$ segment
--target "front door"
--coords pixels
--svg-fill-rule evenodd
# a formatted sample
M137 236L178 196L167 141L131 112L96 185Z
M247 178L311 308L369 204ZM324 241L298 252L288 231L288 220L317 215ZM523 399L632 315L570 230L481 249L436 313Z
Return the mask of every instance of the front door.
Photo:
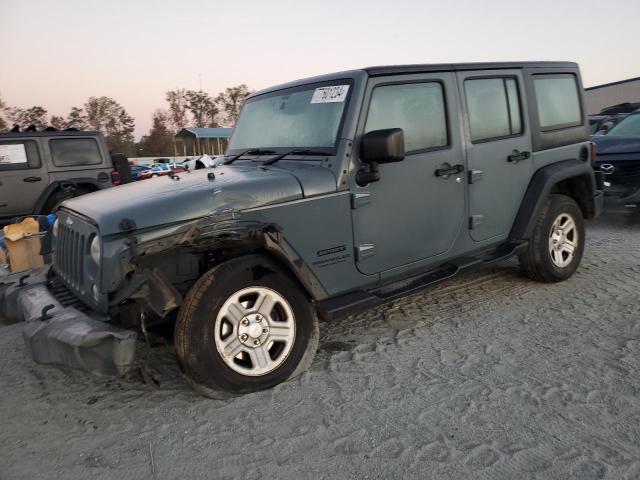
M531 137L526 116L526 104L520 70L501 70L498 74L494 71L458 72L458 81L467 121L468 145L469 184L470 236L474 241L499 240L507 238L533 172L533 161L531 157Z
M38 146L34 139L24 140L6 140L0 141L0 217L8 217L31 213L38 199L48 185L49 177L41 159Z
M365 274L375 274L399 267L417 268L429 260L448 251L461 231L465 209L465 164L458 125L458 99L453 72L439 74L380 77L371 79L368 84L358 131L360 137L368 131L391 128L402 128L404 132L406 156L402 162L379 165L380 180L364 186L356 185L356 171L364 166L357 157L358 148L354 148L355 166L351 179L353 228L358 269Z

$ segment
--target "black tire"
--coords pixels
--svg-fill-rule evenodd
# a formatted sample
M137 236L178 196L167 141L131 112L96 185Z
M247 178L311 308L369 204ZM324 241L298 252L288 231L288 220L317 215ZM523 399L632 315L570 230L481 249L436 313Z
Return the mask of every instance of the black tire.
M533 280L550 283L566 280L573 275L580 263L583 254L585 242L585 231L583 215L577 203L569 196L558 194L554 194L549 196L536 222L532 236L529 240L529 244L525 252L518 256L521 269L525 275ZM554 223L561 216L569 216L574 221L576 236L575 240L576 246L571 260L564 266L559 266L553 261L550 245L550 240Z
M259 255L249 255L227 261L215 267L203 275L188 292L178 314L175 330L175 347L180 365L192 387L200 393L211 398L220 399L270 388L302 373L311 365L317 349L319 338L319 327L316 311L306 294L288 272L270 258ZM214 335L219 311L230 297L246 287L265 287L274 291L286 299L294 315L295 335L291 349L286 358L276 369L260 376L242 375L227 365L218 350Z
M91 192L92 191L84 188L77 188L70 192L62 190L56 190L47 200L42 210L42 213L45 214L55 213L63 201L80 196Z

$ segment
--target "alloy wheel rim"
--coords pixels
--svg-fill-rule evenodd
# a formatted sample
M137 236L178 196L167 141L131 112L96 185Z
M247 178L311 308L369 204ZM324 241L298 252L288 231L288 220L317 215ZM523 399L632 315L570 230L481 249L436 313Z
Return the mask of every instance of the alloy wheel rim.
M574 220L568 213L562 213L553 222L549 236L549 251L552 262L558 267L563 268L569 265L575 256L579 241L577 228Z
M237 373L248 376L259 376L268 374L281 366L291 352L295 338L295 318L291 307L284 297L274 290L259 285L242 289L230 296L225 302L219 311L215 321L215 344L218 352L227 366Z

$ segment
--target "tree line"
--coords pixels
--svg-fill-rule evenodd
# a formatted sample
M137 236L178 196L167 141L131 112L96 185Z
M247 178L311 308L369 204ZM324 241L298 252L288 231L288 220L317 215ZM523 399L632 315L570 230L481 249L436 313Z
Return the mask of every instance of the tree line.
M134 120L116 100L105 96L91 97L81 106L72 107L66 117L55 115L50 116L46 109L40 106L25 108L7 106L0 97L0 131L6 131L17 125L22 129L32 126L39 130L49 127L62 130L70 128L99 131L104 134L109 150L131 156L170 156L174 154L174 135L183 128L233 126L245 99L251 92L245 83L237 86L228 88L214 97L201 90L174 89L166 92L165 97L167 104L166 109L159 108L152 115L153 121L150 131L136 143L133 134L135 126Z

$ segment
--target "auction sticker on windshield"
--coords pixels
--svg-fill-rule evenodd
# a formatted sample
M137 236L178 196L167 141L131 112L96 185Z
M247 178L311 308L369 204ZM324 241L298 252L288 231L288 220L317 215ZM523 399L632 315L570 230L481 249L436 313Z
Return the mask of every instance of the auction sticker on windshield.
M313 95L311 102L312 104L317 103L340 103L345 101L349 87L349 85L333 85L335 86L322 87L316 88Z

